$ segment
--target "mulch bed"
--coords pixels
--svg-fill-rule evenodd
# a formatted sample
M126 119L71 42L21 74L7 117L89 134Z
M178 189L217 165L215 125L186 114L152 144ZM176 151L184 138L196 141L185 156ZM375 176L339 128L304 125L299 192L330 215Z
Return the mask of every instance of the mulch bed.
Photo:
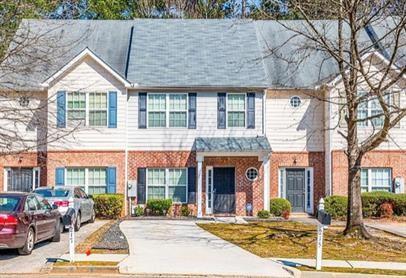
M104 234L99 241L95 243L92 247L92 249L98 249L119 250L128 250L129 246L125 236L122 232L119 227L121 221L116 221Z

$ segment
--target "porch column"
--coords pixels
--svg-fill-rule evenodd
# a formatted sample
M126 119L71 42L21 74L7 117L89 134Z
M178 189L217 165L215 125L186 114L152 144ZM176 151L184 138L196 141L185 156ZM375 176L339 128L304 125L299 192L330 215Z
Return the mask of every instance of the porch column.
M203 178L202 171L202 167L203 159L205 159L201 156L198 156L197 159L197 217L200 218L203 216L202 209L202 176Z
M268 210L269 212L270 206L270 160L268 156L264 156L266 157L263 157L263 161L264 179L264 191L263 189L264 194L263 198L264 204L264 210Z

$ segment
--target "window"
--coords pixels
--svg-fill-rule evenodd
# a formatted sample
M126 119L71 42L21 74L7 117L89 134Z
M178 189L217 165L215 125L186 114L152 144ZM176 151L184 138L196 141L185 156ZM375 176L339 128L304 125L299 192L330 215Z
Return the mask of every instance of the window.
M148 94L148 126L151 127L166 127L166 95L164 94Z
M72 92L68 94L67 116L67 117L69 121L74 122L82 122L84 125L86 122L86 94L84 93L76 92Z
M290 105L294 108L296 108L300 106L301 104L301 98L297 96L294 96L290 98Z
M91 195L96 194L103 194L107 192L107 169L102 167L96 167L92 168L66 168L66 184L69 185L80 186L86 193Z
M88 184L87 182L88 188L87 193L91 195L96 194L101 194L106 193L107 183L106 185L107 177L106 168L89 168L88 171Z
M187 170L178 168L174 169L147 169L147 200L156 199L162 199L169 198L173 200L173 202L186 203L187 199Z
M368 98L361 102L358 107L357 113L358 125L359 127L363 127L372 126L378 128L383 126L383 122L384 118L383 116L379 117L373 118L370 120L366 120L362 121L362 119L364 119L372 117L381 114L383 111L380 105L379 101L376 97L374 98ZM384 96L386 104L390 104L390 102L391 94L387 94ZM359 96L365 95L368 93L364 92L358 92Z
M166 184L165 169L148 169L148 177L147 175L148 183L147 181L148 185L147 184L148 189L147 193L148 197L148 200L153 199L165 199L166 194L165 189L166 191L165 184Z
M40 172L39 168L21 168L6 168L5 172L6 174L6 187L7 191L31 192L34 189L40 186Z
M186 169L169 169L168 172L169 176L168 191L168 198L172 199L174 203L175 202L179 202L184 203L186 202L187 180L186 174Z
M154 93L152 94L148 94L148 127L187 127L187 121L188 103L187 94L158 94Z
M244 94L228 94L227 105L227 109L228 127L245 127L245 112L246 114L245 105L245 99L246 95Z
M392 185L392 176L390 168L365 168L361 170L361 188L362 192L381 191L391 191Z
M253 181L257 179L258 175L258 170L256 168L250 167L252 168L248 168L246 172L246 177L249 181Z
M68 121L75 123L79 123L90 126L99 127L107 126L108 112L108 101L106 92L94 92L90 93L80 92L69 92L67 95L67 117ZM88 94L88 102L86 98ZM87 114L89 119L87 120Z
M187 123L187 95L185 94L170 94L169 97L169 127L186 127Z
M105 93L90 93L89 96L89 126L106 126L107 124L107 94Z

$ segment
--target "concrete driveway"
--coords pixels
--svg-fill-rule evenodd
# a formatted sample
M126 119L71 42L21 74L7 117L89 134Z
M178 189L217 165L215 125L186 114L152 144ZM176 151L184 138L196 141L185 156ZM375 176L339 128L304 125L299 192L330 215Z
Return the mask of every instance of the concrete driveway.
M261 258L213 235L198 227L194 221L154 220L129 220L121 223L120 227L127 238L130 248L130 256L120 263L120 272L132 274L191 275L213 275L277 277L292 277L292 273L288 271L281 264Z
M45 241L36 245L31 255L25 256L19 256L15 250L0 250L0 274L13 273L35 273L39 272L46 262L48 258L58 258L67 252L68 252L68 243L69 233L67 231L61 235L61 242L55 242ZM75 233L75 242L78 243L82 241L93 232L108 221L96 221L95 223L89 224L84 224L81 228L79 232Z

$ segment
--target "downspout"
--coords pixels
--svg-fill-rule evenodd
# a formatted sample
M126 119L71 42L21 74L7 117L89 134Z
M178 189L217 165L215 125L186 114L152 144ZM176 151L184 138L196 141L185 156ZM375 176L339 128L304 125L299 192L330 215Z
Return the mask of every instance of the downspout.
M326 187L325 185L326 192L325 196L331 196L333 192L332 191L332 138L333 132L331 128L331 121L332 105L331 101L327 101L327 111L325 111L325 127L327 131L325 141L326 141L325 146L325 177ZM325 96L328 100L331 91L327 89L323 89L325 94Z

